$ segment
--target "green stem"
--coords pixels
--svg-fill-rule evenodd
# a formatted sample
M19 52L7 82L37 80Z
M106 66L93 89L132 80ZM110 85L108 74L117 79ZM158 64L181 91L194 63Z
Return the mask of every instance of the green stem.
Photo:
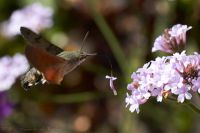
M189 101L186 101L184 105L187 105L189 107L195 112L199 114L200 114L200 109L194 105L194 104ZM177 100L173 98L168 97L167 100L174 101L172 102L177 102Z
M200 94L198 93L199 98L200 98Z
M195 112L199 114L200 114L200 109L196 107L193 103L189 102L186 104Z
M108 44L110 47L114 55L114 56L118 63L123 73L126 74L127 72L126 65L127 67L126 63L127 65L126 59L119 42L113 33L111 29L107 23L104 18L101 14L102 13L100 13L95 10L95 6L96 7L94 2L96 1L92 0L87 0L90 10L92 16L95 22L99 29L102 33L108 43Z
M118 40L117 39L106 21L102 15L97 11L96 11L95 7L96 7L94 2L96 1L94 0L87 0L91 14L96 24L106 40L107 41L110 48L119 66L123 73L123 76L121 76L122 79L124 75L124 79L127 79L125 78L128 74L129 72L128 65L129 67L128 62L127 58L126 58ZM134 121L135 121L134 117L131 117L131 114L126 109L122 109L123 115L124 116L122 119L123 122L119 124L119 132L123 132L123 133L132 131L135 127ZM120 89L119 93L120 97L122 94L124 97L124 89ZM124 84L127 84L125 83L129 80L125 80Z

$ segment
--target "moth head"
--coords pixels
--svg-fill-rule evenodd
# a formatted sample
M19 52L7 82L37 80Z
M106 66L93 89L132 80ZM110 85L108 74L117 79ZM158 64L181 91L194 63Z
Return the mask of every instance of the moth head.
M93 56L97 54L95 53L89 53L82 51L80 51L78 59L81 60L83 60L90 56Z

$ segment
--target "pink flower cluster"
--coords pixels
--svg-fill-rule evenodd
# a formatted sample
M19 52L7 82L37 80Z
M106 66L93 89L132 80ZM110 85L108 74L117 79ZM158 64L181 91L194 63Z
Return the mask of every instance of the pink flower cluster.
M158 37L156 39L154 43L154 47L152 48L152 52L158 51L159 50L164 52L171 53L180 52L184 50L186 41L186 32L192 28L190 25L189 27L186 25L176 24L178 25L174 25L172 28L168 29L165 29L163 35L161 35Z
M20 33L20 27L22 26L31 28L33 31L38 32L45 28L51 27L53 25L53 21L52 19L53 15L53 11L51 8L42 6L40 3L34 3L31 5L29 5L21 9L14 11L11 15L10 19L6 21L1 24L2 34L7 37L12 37Z
M178 24L174 26L169 30L167 31L170 35L167 41L163 35L157 38L154 44L154 50L157 49L169 53L175 53L170 56L158 57L153 61L146 63L143 67L138 69L137 71L132 74L131 78L133 79L132 83L128 84L127 88L130 92L130 94L127 93L127 96L125 100L127 106L131 105L129 109L131 112L137 111L135 112L139 113L139 106L147 101L151 97L156 97L158 102L162 102L163 98L166 98L170 96L175 96L178 102L182 103L186 100L190 100L192 97L192 92L196 92L200 93L200 54L196 53L190 55L186 55L186 51L182 51L180 54L176 50L184 45L186 38L186 31L192 27L187 28L187 26ZM158 38L162 38L159 43ZM172 49L172 44L174 49ZM160 46L160 49L157 47Z

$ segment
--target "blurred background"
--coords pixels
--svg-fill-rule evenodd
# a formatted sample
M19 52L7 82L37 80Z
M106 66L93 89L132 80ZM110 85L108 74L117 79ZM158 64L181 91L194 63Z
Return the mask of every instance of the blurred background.
M127 84L131 82L131 73L135 71L145 63L163 54L159 52L151 54L151 49L155 38L161 34L165 28L169 28L178 23L182 24L186 24L194 28L188 32L187 49L188 53L199 52L200 48L200 1L196 0L55 0L16 0L14 1L0 0L0 49L1 63L8 58L15 58L16 53L24 55L24 49L27 44L20 35L19 30L19 26L26 26L39 33L48 40L60 47L66 50L79 50L86 32L90 32L83 49L87 52L91 53L95 52L99 54L88 59L72 72L66 75L61 85L52 85L48 84L35 86L30 90L26 91L21 87L20 80L20 74L14 79L6 81L2 80L9 76L0 76L0 132L4 133L21 133L25 132L38 133L142 133L200 133L200 116L183 104L174 103L167 100L161 103L157 103L156 99L152 99L140 107L140 114L132 113L126 108L125 99L127 91ZM118 79L114 82L117 89L118 95L114 96L109 86L109 81L105 79L105 75L110 75L111 71ZM9 73L12 69L4 69L0 68L0 74L6 71ZM194 98L194 102L200 102Z

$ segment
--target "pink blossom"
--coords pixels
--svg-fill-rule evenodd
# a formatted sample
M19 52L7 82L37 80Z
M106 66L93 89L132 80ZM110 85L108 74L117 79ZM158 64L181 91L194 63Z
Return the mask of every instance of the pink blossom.
M8 93L4 91L5 92L0 92L0 121L1 125L4 119L5 118L11 115L13 111L14 105L9 99L8 94Z
M10 89L11 87L15 82L17 78L18 77L24 73L28 70L29 66L28 62L25 56L20 54L16 54L12 57L8 56L3 56L5 57L0 58L0 92L3 91Z
M6 21L1 24L2 31L1 31L3 35L4 35L7 37L12 37L18 34L20 34L20 27L22 26L27 27L31 29L36 32L40 32L42 29L47 28L52 26L53 24L52 15L53 17L53 11L51 8L42 6L40 3L34 3L31 5L29 5L21 9L19 9L15 11L12 13L10 18Z
M182 52L180 51L184 50L186 41L186 32L192 28L193 27L185 25L177 24L175 25L171 28L169 29L165 29L163 35L161 35L155 39L154 45L152 49L152 52L158 51L158 50L168 53Z
M115 95L117 95L117 92L114 86L113 81L117 79L116 77L106 75L105 78L108 79L109 79L109 81L110 87L114 94Z
M191 92L200 92L200 54L196 53L195 53L191 55L186 55L185 51L184 51L180 53L176 53L171 56L158 57L154 60L156 61L151 61L145 64L144 65L143 67L138 69L137 71L133 73L131 77L134 80L129 84L128 84L127 88L129 92L127 95L125 102L127 103L127 106L130 105L130 111L132 112L136 111L138 114L139 110L139 106L145 103L151 97L156 97L158 102L162 102L164 97L165 98L166 98L172 94L177 97L177 101L182 103L186 100L184 99L190 100L192 97Z

